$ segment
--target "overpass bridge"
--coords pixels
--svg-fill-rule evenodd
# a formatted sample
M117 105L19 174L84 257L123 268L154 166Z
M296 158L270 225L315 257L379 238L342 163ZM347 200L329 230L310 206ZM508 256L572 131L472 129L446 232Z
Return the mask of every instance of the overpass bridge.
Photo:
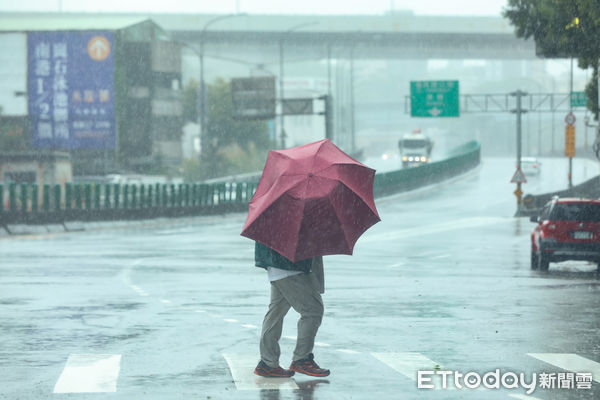
M368 59L467 59L530 60L536 58L534 41L515 38L513 27L501 17L431 16L418 16L408 12L396 12L382 15L239 15L217 20L220 16L201 14L197 15L159 14L147 15L172 35L174 39L196 46L204 45L205 55L236 58L251 64L266 64L278 62L279 46L283 43L289 58L300 57L307 59L341 58Z
M278 61L280 45L284 45L288 54L310 59L323 59L333 54L333 58L376 59L479 59L502 60L528 60L536 58L534 41L515 38L513 27L502 17L460 16L418 16L406 10L379 15L265 15L243 14L234 15L212 14L101 13L102 19L133 17L144 17L153 20L175 39L198 49L203 45L206 56L236 59L249 64L266 64ZM90 19L91 13L2 13L3 18L27 18L32 24L37 20L44 25L48 25L48 21L84 18Z

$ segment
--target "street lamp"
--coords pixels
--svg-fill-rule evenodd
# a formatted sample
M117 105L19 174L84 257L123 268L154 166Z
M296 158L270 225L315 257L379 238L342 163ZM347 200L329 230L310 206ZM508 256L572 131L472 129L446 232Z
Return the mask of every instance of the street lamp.
M279 42L280 68L280 81L279 90L280 94L279 96L281 105L280 122L280 128L281 148L286 148L285 141L286 137L284 125L283 105L284 93L284 87L283 83L284 75L284 49L283 47L284 41L290 33L294 31L305 27L310 26L317 24L316 20L311 22L308 22L299 24L292 27L285 31L280 38Z
M204 51L205 35L208 28L215 23L222 20L240 16L246 16L248 13L237 13L233 14L222 15L211 19L205 23L201 32L200 41L200 49L197 54L200 61L200 110L200 133L202 149L207 148L202 141L206 133L205 127L206 125L206 101L204 77Z

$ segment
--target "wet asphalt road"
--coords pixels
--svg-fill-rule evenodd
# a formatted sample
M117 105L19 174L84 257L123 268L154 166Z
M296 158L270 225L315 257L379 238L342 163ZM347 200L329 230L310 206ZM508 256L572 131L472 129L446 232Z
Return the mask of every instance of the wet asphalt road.
M333 372L326 380L298 376L280 383L278 389L248 373L258 359L258 332L268 301L268 284L265 272L253 267L253 242L239 236L245 214L177 221L158 221L135 227L0 239L0 398L5 399L374 399L600 399L600 384L594 380L591 389L538 389L527 397L523 388L507 390L417 390L416 369L489 372L558 373L574 372L568 360L582 360L586 369L598 368L600 357L600 283L594 265L580 262L553 263L547 273L529 270L529 234L534 226L525 218L515 218L514 185L508 183L515 167L510 159L485 159L480 168L445 184L376 201L382 220L357 242L354 256L326 256L325 317L314 348L317 362ZM78 388L68 379L73 367L88 365L90 354L105 359L103 390L109 393L53 393ZM526 193L566 187L566 160L543 160L542 173L524 186ZM282 337L282 366L288 366L293 348L297 314L290 310ZM575 183L598 174L597 162L575 160ZM85 389L87 379L84 371L74 379ZM563 354L552 362L541 361L550 354Z

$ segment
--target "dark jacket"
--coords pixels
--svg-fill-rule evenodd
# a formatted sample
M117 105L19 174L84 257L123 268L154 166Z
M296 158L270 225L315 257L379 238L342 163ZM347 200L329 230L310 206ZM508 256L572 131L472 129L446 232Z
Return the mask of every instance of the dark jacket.
M255 266L264 268L271 267L285 270L298 271L306 273L311 272L312 258L298 261L294 263L276 251L258 242L255 242Z
M325 290L323 264L323 260L321 256L314 257L299 261L295 263L291 261L276 251L260 243L255 242L255 266L265 268L270 267L294 271L301 271L308 274L313 271L312 278L316 287L321 295Z

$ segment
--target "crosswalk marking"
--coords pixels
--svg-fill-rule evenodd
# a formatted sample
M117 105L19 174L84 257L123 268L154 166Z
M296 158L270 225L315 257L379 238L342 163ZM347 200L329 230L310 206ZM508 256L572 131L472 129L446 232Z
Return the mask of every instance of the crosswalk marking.
M509 397L515 398L519 400L542 400L538 398L521 394L510 394Z
M289 390L300 389L293 378L268 378L257 376L253 372L260 357L253 353L222 353L230 369L235 385L238 390L251 390L272 389Z
M417 376L417 370L433 370L437 367L439 368L438 364L419 353L415 352L397 352L393 353L371 353L371 355L398 372L416 382Z
M528 355L532 357L565 370L576 372L592 372L593 381L600 382L600 363L587 359L576 354L558 353L528 353Z
M54 393L87 393L110 392L116 392L116 386L120 368L121 355L101 354L71 354L68 359L62 373L59 378L54 388Z

